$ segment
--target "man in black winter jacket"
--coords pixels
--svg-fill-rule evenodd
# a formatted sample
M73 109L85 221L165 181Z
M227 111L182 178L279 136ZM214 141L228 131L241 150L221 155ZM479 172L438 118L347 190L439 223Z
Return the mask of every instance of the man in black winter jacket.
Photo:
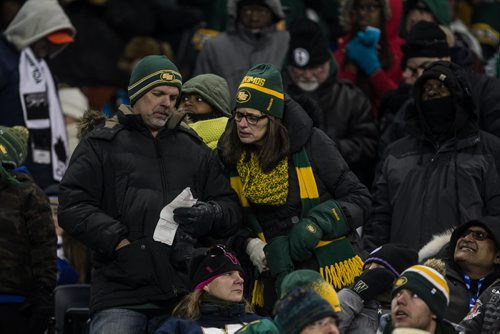
M406 243L415 249L421 248L433 235L485 215L500 217L500 139L477 128L475 108L468 83L461 68L451 63L439 61L434 63L427 68L415 84L413 94L415 102L407 112L408 135L388 147L378 169L375 177L372 215L369 223L365 225L365 247L370 249L388 242Z
M174 262L180 245L192 246L196 241L208 237L224 237L235 232L241 219L241 214L235 195L222 171L216 156L193 131L179 121L174 108L183 81L175 65L165 56L147 56L137 63L131 75L128 91L132 106L121 106L117 115L86 135L75 151L61 185L60 198L59 223L66 231L89 247L93 253L92 285L90 306L92 319L90 329L92 333L146 333L152 317L158 314L168 314L187 290L187 286ZM172 240L158 239L154 231L164 218L167 205L188 187L197 202L194 206L177 208L173 212L173 219L179 226Z

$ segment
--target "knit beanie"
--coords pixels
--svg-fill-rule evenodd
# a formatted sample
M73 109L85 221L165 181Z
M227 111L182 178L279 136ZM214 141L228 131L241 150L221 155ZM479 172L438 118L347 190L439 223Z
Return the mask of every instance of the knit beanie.
M228 250L224 245L216 245L204 253L196 256L190 261L189 268L189 275L193 289L197 290L201 289L215 279L225 273L232 271L238 271L243 275L244 271L235 255Z
M288 64L295 67L302 68L314 67L322 64L328 61L332 57L328 46L328 42L319 24L309 19L299 19L292 23L289 30L290 34L290 40L288 54Z
M0 126L0 179L6 179L13 183L17 183L7 170L15 169L23 164L27 155L29 133L25 127L21 126L8 127Z
M415 265L405 270L400 277L395 283L392 292L391 296L393 299L399 290L407 289L418 295L427 305L433 313L437 316L438 320L443 319L449 303L449 287L444 277L434 269L421 265Z
M275 322L278 326L281 333L294 334L298 334L307 326L320 319L330 316L334 318L339 318L331 306L331 305L315 292L313 290L304 288L295 288L277 302L274 313L275 313Z
M230 105L230 94L227 82L224 78L214 74L202 74L197 76L196 76L184 83L182 87L182 94L198 94L208 103L221 114L229 117L231 116Z
M401 20L401 30L400 30L402 37L406 37L408 33L406 30L406 20L410 12L414 9L418 9L429 12L433 17L438 25L448 26L451 22L451 18L448 0L408 0L404 2L403 16Z
M404 244L390 243L379 247L372 251L364 262L365 267L371 263L376 263L382 265L397 277L406 269L418 263L418 252Z
M498 2L486 3L488 2L483 2L474 6L474 12L471 19L471 30L474 35L482 46L485 59L489 58L493 55L500 44L500 6Z
M403 63L405 64L408 59L416 57L422 57L441 58L450 56L450 48L447 41L446 35L442 29L436 23L424 21L420 21L415 24L407 35L406 44L402 45L401 47L404 56Z
M282 119L284 108L284 89L281 75L278 69L271 64L258 64L250 69L243 78L238 88L236 95L236 108L252 108L260 111L265 114L273 116Z
M316 271L305 269L300 269L292 272L286 275L281 284L281 297L284 297L287 293L296 288L301 287L312 289L315 292L328 302L336 312L340 312L341 310L339 299L337 294L332 285L325 281L321 275Z
M130 79L128 89L128 95L132 106L146 93L155 87L165 85L179 88L179 93L182 85L182 77L177 68L176 65L165 56L159 55L151 55L143 58L133 68Z

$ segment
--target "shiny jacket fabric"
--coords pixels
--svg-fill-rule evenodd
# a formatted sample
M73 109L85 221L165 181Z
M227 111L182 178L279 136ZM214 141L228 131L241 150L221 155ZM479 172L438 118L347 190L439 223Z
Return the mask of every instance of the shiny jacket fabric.
M500 279L497 279L492 285L487 288L477 301L475 306L468 316L460 324L465 327L465 333L468 334L482 333L487 334L494 334L500 332Z
M242 217L236 196L230 187L229 181L221 171L217 156L210 150L192 130L180 125L174 129L162 128L154 138L138 114L124 114L121 110L118 114L119 125L108 123L90 132L76 148L60 187L59 224L70 234L82 242L93 251L93 264L91 300L91 312L116 306L139 304L150 302L174 302L179 294L186 291L185 283L171 265L170 258L172 246L154 241L152 237L163 207L170 202L186 187L190 187L193 196L201 201L215 201L222 206L224 220L213 225L210 235L214 237L224 237L237 230ZM126 238L132 243L115 252L116 244Z
M21 173L16 173L16 179L22 183L18 186L13 186L5 181L0 181L0 294L27 296L37 287L41 285L50 292L56 284L57 267L56 263L57 259L56 252L57 241L54 227L51 217L51 212L47 197L28 175Z
M242 0L228 0L228 21L226 31L221 33L216 36L211 38L204 42L202 50L197 59L194 75L209 73L217 74L227 80L231 95L234 95L244 75L251 67L260 63L270 63L279 68L281 68L288 49L289 35L288 31L278 31L275 25L265 28L260 33L254 33L242 26L237 20L237 4ZM284 16L280 1L276 0L266 0L264 1L271 10L276 19L283 19Z

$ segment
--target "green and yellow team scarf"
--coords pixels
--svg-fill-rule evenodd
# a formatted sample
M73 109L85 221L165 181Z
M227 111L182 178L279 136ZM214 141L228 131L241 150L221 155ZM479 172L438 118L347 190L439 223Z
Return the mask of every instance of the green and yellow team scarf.
M363 266L363 261L355 252L348 238L344 235L333 240L323 240L318 243L314 251L316 259L319 265L319 271L322 277L328 282L337 290L347 286L353 283L355 278L361 274ZM310 209L320 204L319 194L310 162L305 148L302 149L293 155L293 161L296 171L298 179L302 206L301 216L306 217ZM257 234L260 239L265 240L261 227L251 209L248 200L245 196L243 190L243 185L240 177L237 175L231 177L231 185L238 195L243 208L244 220L245 224L249 227ZM253 291L252 304L263 306L262 289L260 282L256 282ZM332 223L346 223L346 218L340 208L336 207L331 209Z
M242 194L253 203L261 205L272 205L276 206L285 204L288 193L288 162L287 157L280 161L276 167L268 173L263 172L256 154L253 152L248 153L243 153L236 167L237 171L242 183ZM251 155L249 161L245 161L247 154Z

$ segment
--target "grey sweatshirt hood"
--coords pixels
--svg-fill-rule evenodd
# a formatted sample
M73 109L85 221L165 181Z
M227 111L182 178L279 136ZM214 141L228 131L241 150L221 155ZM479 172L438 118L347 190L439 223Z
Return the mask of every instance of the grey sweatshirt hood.
M228 15L227 22L227 30L231 31L235 30L237 24L238 14L237 10L238 6L238 3L243 0L227 0L227 11ZM280 0L264 0L263 2L269 7L274 15L275 19L280 20L285 18L285 16Z
M42 38L56 31L64 30L74 37L76 34L76 30L62 8L56 0L28 0L21 8L13 20L6 29L4 33L7 39L20 51Z

